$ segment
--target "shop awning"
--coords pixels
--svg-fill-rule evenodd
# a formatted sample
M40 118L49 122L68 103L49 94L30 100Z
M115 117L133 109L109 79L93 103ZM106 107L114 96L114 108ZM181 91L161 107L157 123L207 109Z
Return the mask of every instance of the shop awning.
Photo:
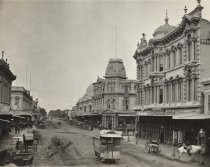
M11 115L13 114L9 111L0 111L0 115Z
M10 123L10 121L2 119L0 119L0 122Z
M17 115L13 117L17 118L24 119L25 119L25 118Z
M11 111L13 112L13 116L18 116L16 115L21 116L32 116L31 113L31 111L20 111L16 110L18 111Z
M190 114L192 115L188 114L184 114L186 115L175 115L174 114L173 119L178 119L176 120L180 119L184 120L182 119L191 120L199 120L206 119L210 119L210 115L204 114Z

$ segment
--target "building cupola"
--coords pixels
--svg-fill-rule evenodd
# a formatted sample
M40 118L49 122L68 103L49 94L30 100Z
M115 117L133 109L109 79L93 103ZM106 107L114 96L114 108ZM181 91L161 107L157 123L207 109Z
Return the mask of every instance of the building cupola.
M168 33L175 29L176 27L175 26L171 26L168 22L169 20L167 12L167 9L166 12L165 24L159 27L155 30L153 35L155 39L158 39L163 37Z

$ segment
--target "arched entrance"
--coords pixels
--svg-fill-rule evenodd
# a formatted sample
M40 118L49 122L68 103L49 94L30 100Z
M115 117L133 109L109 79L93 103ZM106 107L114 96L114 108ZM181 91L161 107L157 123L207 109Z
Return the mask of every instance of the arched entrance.
M110 110L106 110L102 112L102 127L103 127L107 129L115 129L118 125L118 117L117 113L113 112L115 111Z

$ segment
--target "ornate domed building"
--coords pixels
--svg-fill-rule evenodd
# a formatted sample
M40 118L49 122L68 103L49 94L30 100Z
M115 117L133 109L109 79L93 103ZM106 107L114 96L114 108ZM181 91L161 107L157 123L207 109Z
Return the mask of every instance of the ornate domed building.
M74 116L83 121L87 121L92 122L95 126L99 126L99 124L106 128L113 129L124 126L128 129L134 130L135 117L135 113L133 109L135 105L136 101L136 90L135 92L136 80L128 80L126 76L126 71L122 59L115 58L110 59L106 69L104 78L97 77L97 81L87 87L86 92L78 101L77 105L73 108L76 109Z
M117 58L114 58L110 59L106 69L105 75L104 77L105 79L100 78L93 84L94 86L93 107L96 113L98 113L102 114L102 126L111 129L115 128L124 124L132 124L132 122L134 126L134 112L132 112L133 105L134 107L135 105L136 100L135 89L135 80L128 80L126 76L126 72L122 59ZM126 117L122 117L126 115L128 116Z
M153 34L154 38L150 39L148 43L147 42L144 34L137 46L137 48L133 56L137 64L137 105L135 108L138 122L137 123L138 136L144 138L155 138L161 142L164 143L176 145L180 145L184 142L188 142L195 145L199 144L199 131L204 128L206 139L210 137L210 130L209 126L210 120L210 93L209 89L210 85L210 81L204 82L205 78L210 77L209 72L210 68L209 64L210 58L209 54L210 50L210 22L202 17L202 12L203 8L198 0L198 4L194 10L188 13L186 7L184 10L185 12L180 24L176 27L169 25L167 16L166 14L165 24L157 28ZM205 152L207 149L210 153L210 140L205 145Z

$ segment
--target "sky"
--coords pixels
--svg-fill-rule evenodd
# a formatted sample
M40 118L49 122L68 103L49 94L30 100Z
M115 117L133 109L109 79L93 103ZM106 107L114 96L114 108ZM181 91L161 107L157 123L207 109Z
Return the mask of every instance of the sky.
M88 85L96 81L98 76L103 77L110 58L116 57L123 59L128 79L136 79L136 63L133 57L136 48L136 44L140 41L141 35L144 32L148 41L151 37L155 29L164 24L166 8L168 12L169 24L174 25L179 25L184 14L184 6L186 5L190 13L197 5L197 0L142 0L106 1L102 0L98 1L90 0L79 1L65 0L0 0L0 50L5 52L5 58L7 58L12 71L18 78L13 82L13 86L23 86L31 91L32 96L39 99L39 105L46 108L48 111L52 109L62 109L71 108L84 93ZM204 7L203 12L203 17L210 20L210 0L202 0L200 4Z

